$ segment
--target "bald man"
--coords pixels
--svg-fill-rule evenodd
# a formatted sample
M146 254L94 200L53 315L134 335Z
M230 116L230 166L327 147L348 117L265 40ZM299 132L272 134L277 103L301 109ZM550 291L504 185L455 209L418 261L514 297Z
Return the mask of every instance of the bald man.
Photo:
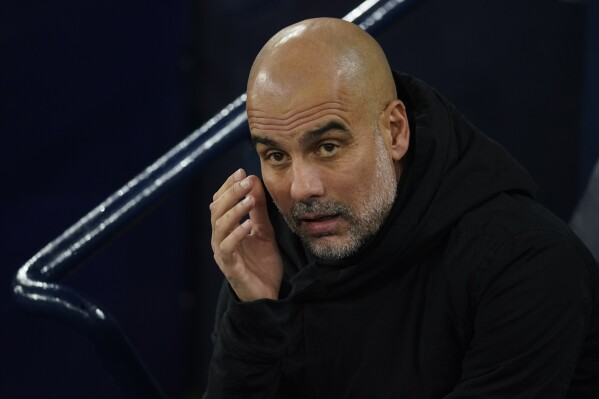
M215 343L206 398L516 398L599 398L599 272L593 258L568 228L532 199L534 185L527 174L505 151L469 124L449 102L423 83L405 75L392 73L381 47L359 27L341 20L321 18L299 22L277 33L259 52L248 77L247 114L251 135L261 162L262 180L239 169L218 190L211 205L212 245L216 262L226 279L219 303L214 335Z

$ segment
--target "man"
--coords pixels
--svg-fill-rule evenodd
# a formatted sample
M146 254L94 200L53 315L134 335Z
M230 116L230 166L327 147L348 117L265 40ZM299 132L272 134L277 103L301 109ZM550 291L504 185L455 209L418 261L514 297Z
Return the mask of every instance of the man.
M597 265L576 237L561 222L530 198L533 186L528 176L506 152L471 126L446 100L424 84L406 75L393 74L379 45L354 24L334 19L312 19L295 24L274 35L257 56L248 79L247 112L251 134L261 161L263 183L239 169L218 190L211 205L214 258L229 283L221 293L215 331L215 346L208 383L207 398L455 398L459 397L528 398L599 397L599 285Z

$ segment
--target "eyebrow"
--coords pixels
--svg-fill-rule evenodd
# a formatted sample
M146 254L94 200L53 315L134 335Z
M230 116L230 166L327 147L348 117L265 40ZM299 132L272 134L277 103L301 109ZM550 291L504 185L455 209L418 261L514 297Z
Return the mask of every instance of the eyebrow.
M321 127L311 130L307 132L301 137L300 141L303 146L318 137L332 130L338 131L343 133L346 135L351 136L351 133L348 128L341 123L337 121L331 121ZM278 149L280 146L275 140L257 135L252 134L251 138L255 146L258 144L261 144Z
M332 130L338 131L343 133L346 135L351 136L350 131L344 125L337 121L330 121L323 126L319 128L306 132L300 140L303 145L326 133Z

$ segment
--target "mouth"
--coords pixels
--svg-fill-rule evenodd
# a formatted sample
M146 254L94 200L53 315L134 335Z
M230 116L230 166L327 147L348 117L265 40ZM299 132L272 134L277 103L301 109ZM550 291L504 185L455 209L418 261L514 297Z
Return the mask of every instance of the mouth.
M300 226L306 230L308 234L315 235L328 235L333 233L340 219L341 214L333 214L329 215L307 215L302 217L298 219Z

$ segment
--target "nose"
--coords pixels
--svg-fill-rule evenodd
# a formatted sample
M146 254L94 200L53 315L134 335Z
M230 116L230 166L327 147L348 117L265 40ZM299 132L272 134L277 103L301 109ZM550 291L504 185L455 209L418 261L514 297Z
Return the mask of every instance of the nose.
M290 194L293 200L298 201L305 201L315 197L321 197L324 193L324 185L321 177L318 171L312 166L304 162L295 162L292 167L292 181L291 183Z

